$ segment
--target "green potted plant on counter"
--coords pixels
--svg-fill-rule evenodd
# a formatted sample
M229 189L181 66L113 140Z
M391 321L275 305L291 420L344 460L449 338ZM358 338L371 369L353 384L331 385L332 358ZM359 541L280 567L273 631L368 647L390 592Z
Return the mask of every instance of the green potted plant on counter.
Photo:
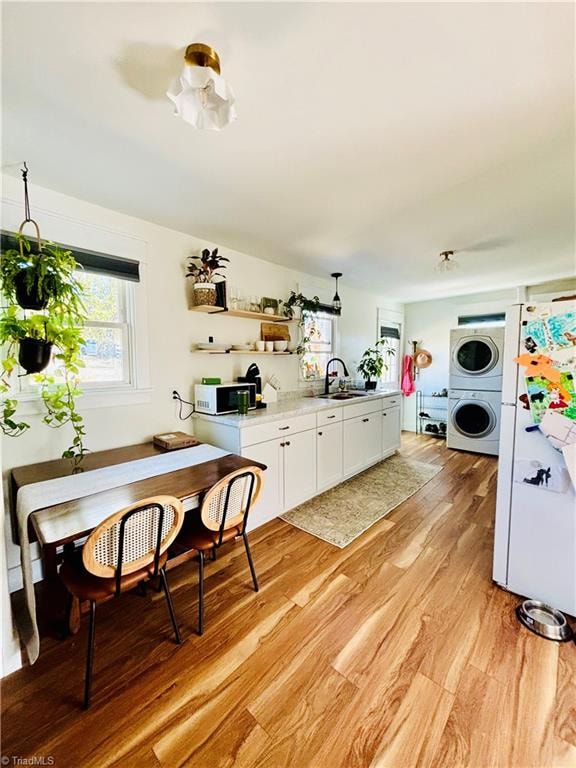
M384 361L384 356L390 357L394 355L394 349L391 348L387 339L380 339L373 347L366 349L357 367L357 370L365 380L365 390L375 390L379 379L381 378L383 372L389 370L389 365Z
M194 302L196 306L214 306L216 303L216 286L214 282L215 278L225 279L225 276L218 271L226 268L224 262L229 262L229 259L218 254L218 248L215 248L211 253L209 249L202 250L201 256L190 256L186 277L190 277L194 279L193 293L194 295Z

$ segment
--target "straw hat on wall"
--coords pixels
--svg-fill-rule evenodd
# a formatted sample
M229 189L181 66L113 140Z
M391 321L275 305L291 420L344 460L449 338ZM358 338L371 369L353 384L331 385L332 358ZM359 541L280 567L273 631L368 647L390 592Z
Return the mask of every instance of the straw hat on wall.
M432 362L432 356L430 352L424 349L419 348L415 350L414 357L414 364L417 368L422 369L426 368L430 366Z

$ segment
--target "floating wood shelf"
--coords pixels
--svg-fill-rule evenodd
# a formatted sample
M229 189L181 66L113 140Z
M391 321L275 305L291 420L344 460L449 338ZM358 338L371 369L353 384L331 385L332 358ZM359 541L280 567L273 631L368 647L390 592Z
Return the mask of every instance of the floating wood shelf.
M262 352L254 350L231 350L227 351L223 350L199 350L193 349L191 353L197 354L220 355L265 355L288 356L292 355L294 353L287 351L281 352L277 351L269 352Z
M271 322L279 322L288 323L295 319L284 316L244 310L229 310L221 307L208 305L199 305L190 308L190 311L212 314L220 314L229 317L234 317L257 320Z

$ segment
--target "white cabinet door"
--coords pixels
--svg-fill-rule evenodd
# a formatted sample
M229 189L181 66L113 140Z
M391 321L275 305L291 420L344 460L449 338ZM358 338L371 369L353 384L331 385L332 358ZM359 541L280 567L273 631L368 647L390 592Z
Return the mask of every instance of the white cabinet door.
M372 413L362 418L364 433L363 443L364 445L364 461L365 465L370 465L375 463L382 458L382 423L383 419L380 412L376 413Z
M284 473L283 461L285 449L281 447L282 439L276 439L262 443L245 447L242 451L242 456L265 464L268 468L264 471L262 492L256 505L250 513L248 523L248 530L255 528L283 513Z
M282 449L284 457L284 509L291 509L316 494L316 429L292 435L279 441L285 445Z
M363 469L366 463L366 454L364 442L365 438L365 422L362 420L368 417L359 416L355 418L347 420L343 422L343 473L345 478L355 474Z
M382 452L385 457L400 448L400 435L401 431L400 418L400 407L393 407L383 411L382 416L383 427L382 438Z
M342 421L320 426L317 432L317 491L320 492L336 484L342 479L343 465L343 432Z

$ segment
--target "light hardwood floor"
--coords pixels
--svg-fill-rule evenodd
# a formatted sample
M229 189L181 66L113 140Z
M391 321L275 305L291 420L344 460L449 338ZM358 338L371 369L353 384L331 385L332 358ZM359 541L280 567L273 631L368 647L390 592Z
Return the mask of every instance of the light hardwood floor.
M403 455L443 465L442 471L420 491L342 551L278 520L251 534L252 550L261 585L261 592L254 594L242 546L228 547L215 563L207 563L206 633L196 637L196 567L192 562L171 572L171 587L185 642L180 648L173 645L163 595L127 595L98 609L92 710L79 710L87 628L64 642L45 639L39 662L8 677L3 684L3 755L52 756L57 766L162 766L336 768L390 767L557 768L576 765L576 649L573 643L560 645L538 638L519 626L512 611L519 599L495 587L490 580L497 460L448 450L438 439L404 435Z

